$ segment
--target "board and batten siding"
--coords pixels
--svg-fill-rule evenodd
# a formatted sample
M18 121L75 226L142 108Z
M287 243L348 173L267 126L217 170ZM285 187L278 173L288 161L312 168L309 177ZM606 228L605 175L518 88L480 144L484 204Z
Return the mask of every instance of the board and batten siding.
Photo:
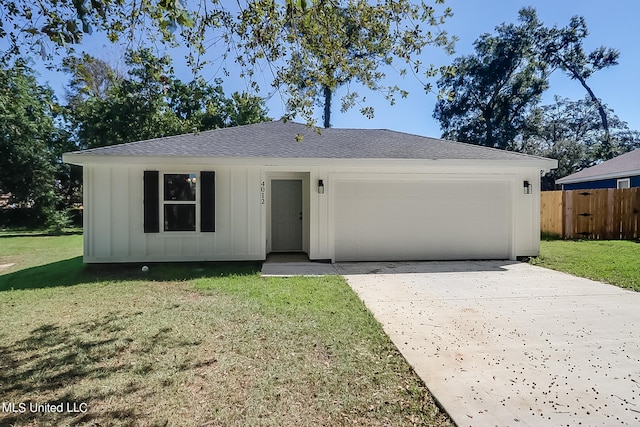
M269 211L270 207L269 179L302 178L304 183L305 250L311 259L336 261L336 243L345 224L338 224L340 188L359 183L365 183L363 190L376 194L376 182L381 185L381 193L391 197L392 188L407 187L403 190L406 200L412 197L412 188L423 193L426 198L433 196L436 205L446 199L446 192L454 190L465 183L487 183L492 189L486 195L500 201L501 210L495 218L487 218L499 235L462 232L466 216L491 215L490 203L483 203L482 194L466 198L462 196L446 205L451 215L441 215L434 206L428 208L441 222L436 232L444 243L449 233L452 242L473 239L474 254L479 254L484 244L488 247L501 247L490 242L491 238L506 239L507 257L533 256L539 254L539 225L540 221L539 168L446 165L432 162L410 168L400 165L393 166L315 165L298 166L292 165L194 164L179 164L158 166L133 164L116 165L94 164L84 166L84 180L85 262L229 261L234 260L265 260L268 248ZM215 232L164 232L161 225L159 233L144 233L143 176L145 170L158 170L161 179L163 173L198 173L205 171L215 171ZM402 245L402 238L387 230L381 230L389 238L377 240L375 244ZM461 252L448 252L447 258L468 259L472 254ZM404 206L414 206L419 210L429 202L415 200L406 202ZM523 183L526 179L533 185L532 194L524 194ZM423 259L438 259L437 252L426 251ZM317 187L320 178L324 182L325 194L318 194ZM405 253L404 259L420 259L420 254ZM374 258L392 260L397 253L389 250L389 257L379 256ZM402 232L411 234L411 227L419 224L407 224ZM505 221L505 230L495 221ZM420 212L407 217L420 218ZM475 228L483 222L476 221ZM438 191L440 185L445 193Z
M135 165L117 166L91 165L84 168L84 198L85 262L94 263L105 262L184 261L247 260L264 259L265 254L259 184L261 177L261 169L253 167L236 167L208 165L190 165L153 168ZM161 225L159 233L144 233L143 192L143 171L153 169L159 172L161 182L163 173L199 173L203 171L215 171L215 232L164 232ZM198 229L199 230L199 206L197 206Z

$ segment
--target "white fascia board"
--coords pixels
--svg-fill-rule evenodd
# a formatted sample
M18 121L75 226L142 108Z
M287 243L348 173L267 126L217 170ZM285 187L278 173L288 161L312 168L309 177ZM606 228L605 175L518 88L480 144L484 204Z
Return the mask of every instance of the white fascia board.
M94 155L79 153L65 153L62 160L66 163L81 165L172 165L180 164L184 165L201 164L236 165L274 167L285 166L357 166L364 167L397 166L403 167L418 166L423 167L428 165L437 166L472 166L510 168L536 168L547 171L558 166L556 160L532 157L519 160L452 159L433 160L429 159L376 159L326 158L258 158L171 156L122 156Z
M562 178L556 181L559 184L567 184L587 182L602 180L617 178L627 178L632 176L636 176L640 175L640 170L632 170L630 171L625 171L607 174L575 178L572 179Z

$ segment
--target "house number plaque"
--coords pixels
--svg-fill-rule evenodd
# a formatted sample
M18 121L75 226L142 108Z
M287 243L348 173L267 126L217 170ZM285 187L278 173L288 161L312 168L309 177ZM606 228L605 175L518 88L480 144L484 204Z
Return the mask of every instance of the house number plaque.
M260 204L264 205L265 203L265 183L266 182L262 181L260 187Z

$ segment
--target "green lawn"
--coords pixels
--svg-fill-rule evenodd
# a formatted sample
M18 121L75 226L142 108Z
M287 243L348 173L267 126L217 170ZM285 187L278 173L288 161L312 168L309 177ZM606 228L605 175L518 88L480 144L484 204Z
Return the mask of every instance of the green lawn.
M82 272L82 245L83 239L82 235L48 236L39 236L0 234L0 291L8 289L23 289L35 287L53 286L79 283L83 281Z
M584 240L578 241L546 240L541 242L541 253L539 257L532 259L531 263L537 265L612 284L622 287L640 291L640 243L625 241L606 241Z
M452 425L448 418L438 410L425 386L400 355L375 320L342 278L264 278L257 275L258 264L155 264L147 274L140 271L140 265L109 267L84 267L80 259L81 236L52 237L0 237L0 265L16 264L0 271L0 392L1 402L86 403L87 412L71 414L0 413L0 425L110 425L177 426L260 425L264 426L309 425Z

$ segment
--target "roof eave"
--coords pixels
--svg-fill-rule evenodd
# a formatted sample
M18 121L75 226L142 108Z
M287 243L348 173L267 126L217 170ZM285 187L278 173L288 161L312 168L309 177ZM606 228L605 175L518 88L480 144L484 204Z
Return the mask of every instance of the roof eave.
M213 163L225 165L276 166L307 165L322 166L335 165L356 166L401 165L405 166L430 164L470 166L481 164L485 166L514 167L534 167L546 171L557 167L557 161L552 159L536 158L525 158L516 160L510 159L499 160L493 159L416 159L394 158L289 158L255 157L220 157L210 156L206 157L184 156L142 156L120 155L93 155L80 152L63 153L63 162L78 165L150 165L183 164L188 165L192 164Z
M572 177L570 176L557 180L556 183L561 184L569 184L587 182L618 178L625 178L633 176L640 176L640 169L637 170L624 171L606 174L597 175L585 177L570 178Z

